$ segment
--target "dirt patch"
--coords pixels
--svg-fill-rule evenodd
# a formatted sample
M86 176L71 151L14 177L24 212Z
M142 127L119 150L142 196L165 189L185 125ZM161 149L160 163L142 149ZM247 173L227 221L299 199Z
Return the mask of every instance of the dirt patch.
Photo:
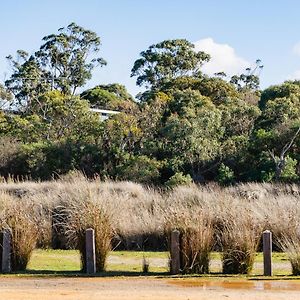
M235 290L270 291L300 291L300 281L285 280L279 281L264 281L234 280L230 281L226 280L224 281L220 280L216 281L212 280L190 279L175 279L173 280L169 280L168 283L184 287L199 287L203 289L220 289L224 290L231 289Z
M200 279L168 279L142 278L138 277L136 278L1 278L0 283L0 299L21 300L75 300L108 300L136 300L140 299L153 300L202 300L207 299L222 300L226 299L237 300L272 300L300 299L300 281L276 281L272 282L268 281L242 281L240 286L237 280L228 281L224 282L216 279L210 279L206 280Z

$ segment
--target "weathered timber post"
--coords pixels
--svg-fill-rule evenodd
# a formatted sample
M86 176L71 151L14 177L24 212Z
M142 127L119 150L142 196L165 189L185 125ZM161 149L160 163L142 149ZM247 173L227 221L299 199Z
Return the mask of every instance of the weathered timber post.
M180 232L177 230L173 230L171 233L171 241L170 254L171 258L170 265L170 271L172 275L179 274L180 270Z
M3 231L2 252L2 272L5 273L10 273L11 271L11 231L8 229L4 229Z
M88 274L92 274L96 273L96 263L95 244L95 233L94 229L90 228L86 230L86 273Z
M263 232L263 252L264 270L264 276L272 276L272 233L268 230L267 230Z

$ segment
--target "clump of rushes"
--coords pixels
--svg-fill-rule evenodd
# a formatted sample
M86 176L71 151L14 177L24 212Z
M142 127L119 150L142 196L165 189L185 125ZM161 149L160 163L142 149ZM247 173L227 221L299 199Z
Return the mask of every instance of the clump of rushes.
M296 276L300 275L300 241L299 232L293 231L294 232L290 232L287 234L278 239L278 244L283 251L287 253L289 259L292 267L292 273L295 277Z
M12 239L11 242L12 249L11 256L11 263L12 271L21 271L25 270L30 258L33 251L36 245L38 237L38 229L35 210L36 208L33 202L28 201L12 200L7 206L5 212L5 221L2 225L2 229L6 228L10 230Z
M268 204L264 203L261 205L260 210L264 212L265 217L268 221L267 229L270 229L273 234L273 239L276 246L282 251L287 253L289 259L292 267L292 271L293 275L300 275L300 222L299 218L300 212L299 201L299 197L297 194L293 196L289 195L288 197L287 195L276 197L271 198ZM286 185L284 189L287 189Z
M167 229L170 235L171 230L177 229L180 233L180 268L182 273L187 274L195 273L196 274L204 274L209 272L210 255L214 242L213 240L214 232L212 220L212 216L207 212L201 210L191 211L186 208L185 210L181 210L181 213L173 213L168 221Z
M86 267L85 235L86 229L91 228L95 230L95 240L96 262L96 271L101 272L105 270L105 265L107 256L111 248L111 241L113 234L111 222L111 214L110 205L105 200L105 195L101 195L94 191L93 191L86 185L75 189L74 193L69 195L71 197L62 211L65 217L62 225L65 227L65 232L70 243L74 245L75 244L80 251L82 270L85 271Z
M261 232L260 227L259 229L254 220L249 216L241 215L234 218L229 218L224 221L220 230L220 237L222 249L222 256L223 274L249 274L252 270L257 249L259 244Z

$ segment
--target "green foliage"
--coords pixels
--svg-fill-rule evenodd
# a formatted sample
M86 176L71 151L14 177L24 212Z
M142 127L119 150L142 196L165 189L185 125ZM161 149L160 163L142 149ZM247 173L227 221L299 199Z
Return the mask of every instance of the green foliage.
M232 84L220 78L211 77L203 77L195 86L194 88L200 91L201 94L210 98L215 105L218 105L223 103L226 99L231 98L238 98L239 94L235 88Z
M12 100L12 96L11 93L8 92L5 87L1 84L0 85L0 101L3 100Z
M17 53L17 57L14 61L11 55L7 57L11 64L13 69L13 73L9 79L5 81L5 85L10 92L14 95L15 99L14 103L18 108L21 112L26 112L30 111L31 103L34 99L36 99L39 95L44 93L51 89L49 79L45 78L46 76L45 71L40 68L39 64L34 56L32 55L29 57L27 53L23 51L19 50Z
M236 86L237 90L242 91L254 91L258 89L259 87L259 76L256 74L259 74L261 69L263 69L263 66L260 59L257 59L255 63L256 64L254 68L250 68L250 67L246 68L246 72L239 75L236 75L232 76L230 82Z
M294 159L289 156L287 156L285 160L285 165L281 174L281 180L290 182L291 181L297 180L300 177L297 175L296 168L298 163L296 159Z
M13 159L9 160L5 167L1 167L2 175L7 176L11 174L17 177L23 177L38 178L44 180L55 178L59 175L66 174L73 170L80 170L88 176L92 176L100 171L100 163L99 158L100 154L100 150L95 146L82 143L75 143L68 141L70 142L56 143L48 143L42 142L26 144L21 145L14 154Z
M83 141L92 140L96 140L101 128L99 117L91 112L89 108L88 102L81 100L76 96L66 96L57 91L51 91L40 96L36 102L32 103L32 114L23 116L17 116L10 119L11 132L20 139L26 142L37 142L42 140L52 142L66 140L79 140Z
M11 56L7 57L10 62L13 69L12 75L5 83L6 87L13 93L18 103L21 110L26 112L30 111L32 101L37 100L38 96L50 90L58 90L65 94L75 94L76 89L84 85L91 77L93 67L106 65L106 63L102 58L91 55L98 52L100 45L100 39L94 32L85 29L73 23L72 23L65 28L63 27L59 29L57 34L51 34L43 38L44 43L37 52L30 56L24 51L20 49L17 53L17 58L15 59Z
M275 172L271 171L262 170L260 174L260 180L263 182L272 182L274 180L275 176Z
M184 39L178 39L176 40L166 40L160 43L152 45L145 51L140 53L141 58L135 61L134 65L131 71L131 76L137 76L136 84L140 86L144 85L156 89L164 83L176 78L190 74L194 75L199 73L199 69L202 64L210 59L210 56L202 51L198 52L194 51L194 44L191 43Z
M42 46L32 56L21 50L17 51L17 58L8 57L13 69L12 76L5 82L6 88L0 84L0 100L9 101L16 112L0 111L0 146L2 150L0 160L0 176L28 176L39 179L47 179L79 169L89 176L99 175L106 178L130 180L146 183L171 186L193 182L207 182L213 180L225 184L241 181L299 181L300 141L300 81L288 81L262 91L258 90L259 79L255 73L262 68L260 59L253 70L247 69L245 74L233 76L229 82L221 71L212 77L202 74L201 66L211 58L204 52L196 52L193 44L184 39L166 40L151 46L140 54L131 71L131 76L136 76L138 86L145 86L146 90L138 96L139 101L135 101L123 85L117 84L98 85L76 96L75 91L90 79L94 67L105 64L104 60L95 55L100 46L100 38L94 33L73 23L54 34L44 37ZM116 110L120 112L103 121L90 108Z
M136 104L133 99L131 95L127 92L125 87L121 85L117 84L112 84L108 85L100 85L93 88L89 90L85 91L81 94L81 98L89 101L91 107L105 109L121 111L131 111L136 108Z
M159 183L160 172L159 171L160 163L156 159L152 159L143 155L138 156L133 156L128 158L123 165L120 166L117 170L118 178L125 180L150 184L153 183Z
M189 174L185 175L181 172L178 172L169 178L169 180L164 184L168 187L171 188L175 187L179 185L187 185L192 183L193 181L190 175Z
M300 81L287 81L282 84L271 86L263 91L262 92L261 97L259 103L260 109L264 109L266 105L269 100L273 100L277 98L288 98L292 96L293 95L299 96L300 92Z
M223 163L219 166L218 173L217 181L221 184L228 185L226 184L231 184L233 183L235 178L233 170L232 170L227 166Z

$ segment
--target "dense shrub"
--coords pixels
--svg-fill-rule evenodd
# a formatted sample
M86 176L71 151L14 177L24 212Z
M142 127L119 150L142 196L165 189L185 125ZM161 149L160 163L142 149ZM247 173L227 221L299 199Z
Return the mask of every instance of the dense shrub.
M177 172L179 173L176 173L172 176L169 179L165 184L166 186L172 188L181 185L187 185L192 183L193 181L190 175L185 175L181 172Z
M230 168L222 163L219 168L218 171L219 175L218 173L217 181L221 184L225 184L224 185L233 183L235 178L234 173Z

